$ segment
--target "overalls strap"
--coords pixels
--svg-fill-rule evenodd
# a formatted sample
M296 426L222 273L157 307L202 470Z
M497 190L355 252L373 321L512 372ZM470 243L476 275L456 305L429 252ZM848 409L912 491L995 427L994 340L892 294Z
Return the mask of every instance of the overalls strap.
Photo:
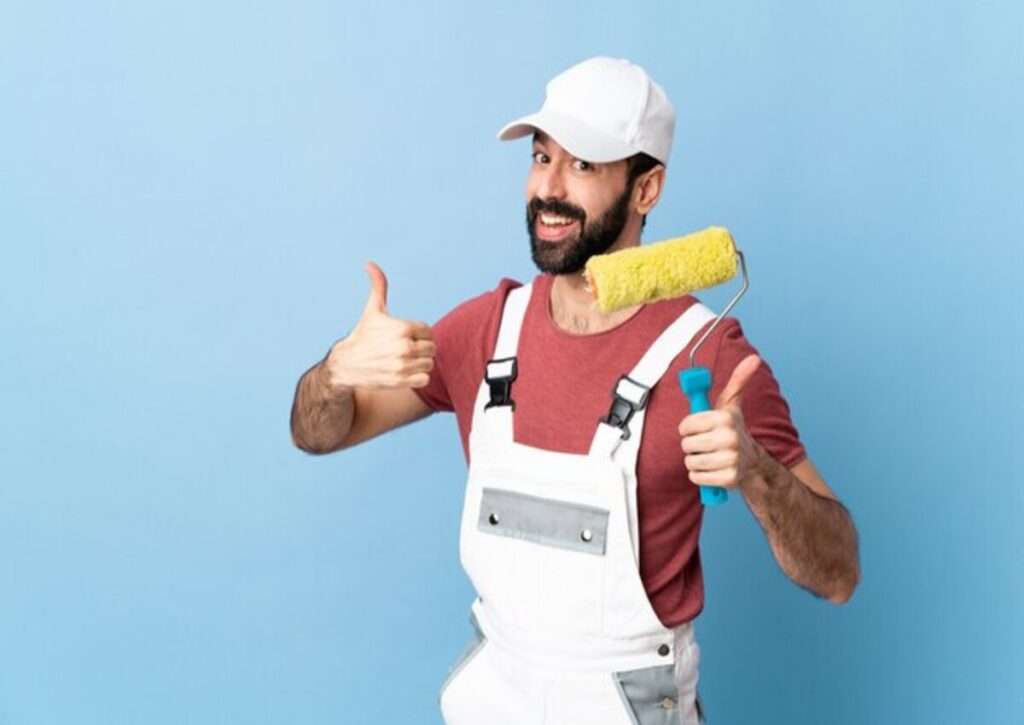
M693 304L662 332L630 372L620 377L611 393L612 403L609 415L598 422L590 451L592 455L614 455L625 463L634 463L642 434L644 416L651 391L665 373L671 363L685 348L706 323L715 318L715 314L698 300Z
M532 282L511 290L506 297L493 357L486 363L484 387L479 398L485 402L482 409L477 411L481 416L483 425L487 426L494 440L514 441L513 415L515 405L512 390L513 383L517 376L517 361L516 357L520 332L532 291ZM489 401L485 396L489 392Z
M608 417L599 421L590 449L589 455L614 460L622 470L634 477L642 438L646 411L651 391L673 361L708 322L717 316L698 300L665 329L629 373L621 377L612 393L612 408ZM639 540L636 483L627 487L630 534L635 562L639 563Z

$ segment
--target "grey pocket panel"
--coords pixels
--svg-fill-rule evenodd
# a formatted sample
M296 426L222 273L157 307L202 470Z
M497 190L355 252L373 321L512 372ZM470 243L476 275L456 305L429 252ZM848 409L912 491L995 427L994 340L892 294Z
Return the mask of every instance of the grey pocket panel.
M674 679L674 664L669 664L634 670L613 673L612 677L635 725L679 725L678 691Z
M464 649L450 669L439 691L438 700L442 698L445 691L458 674L466 667L487 641L479 625L474 613L470 612L470 620L474 630L473 634Z
M482 491L482 497L478 523L480 532L522 539L541 544L604 556L609 514L606 510L591 506L561 501L500 489L484 487Z

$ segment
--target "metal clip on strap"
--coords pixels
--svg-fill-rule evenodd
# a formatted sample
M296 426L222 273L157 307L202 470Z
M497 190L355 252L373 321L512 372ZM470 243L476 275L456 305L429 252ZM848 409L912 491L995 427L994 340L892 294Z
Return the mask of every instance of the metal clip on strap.
M511 398L511 384L517 377L517 368L516 357L489 360L485 368L485 379L490 388L490 401L486 404L484 409L499 406L508 406L515 411L515 403Z
M600 421L612 426L620 428L622 432L621 439L628 440L631 434L627 424L636 412L645 408L651 388L632 379L627 375L622 375L617 382L612 392L614 398L608 416Z

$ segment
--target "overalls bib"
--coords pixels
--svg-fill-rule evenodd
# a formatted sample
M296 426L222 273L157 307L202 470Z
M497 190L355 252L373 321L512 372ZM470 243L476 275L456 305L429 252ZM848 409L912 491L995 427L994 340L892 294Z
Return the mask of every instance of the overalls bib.
M648 394L674 359L714 313L697 301L661 333L632 371L618 379L609 415L599 421L588 454L572 454L522 445L513 439L515 356L521 327L533 283L517 287L507 295L493 360L489 361L475 404L469 439L471 457L460 532L460 559L478 595L470 610L475 636L441 688L440 705L446 725L696 725L703 722L697 697L699 650L690 621L671 630L663 626L651 606L638 572L639 544L636 502L636 467Z

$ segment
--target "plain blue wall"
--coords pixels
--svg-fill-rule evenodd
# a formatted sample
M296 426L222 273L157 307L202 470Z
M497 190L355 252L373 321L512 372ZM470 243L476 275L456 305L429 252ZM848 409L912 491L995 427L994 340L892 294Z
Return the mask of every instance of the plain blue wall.
M735 312L778 376L812 458L856 518L864 578L851 604L836 608L801 590L780 572L757 523L741 502L707 516L703 535L708 607L696 622L703 649L701 687L712 723L1018 723L1024 721L1024 554L1021 433L1024 134L1024 12L1016 2L734 2L449 3L83 3L5 2L0 19L0 723L437 723L436 690L467 637L470 589L456 558L465 466L452 415L436 416L341 454L314 458L291 447L287 423L295 382L357 319L369 290L362 264L374 258L389 276L394 314L431 321L505 277L533 276L522 219L529 144L496 142L501 124L539 107L547 78L591 54L625 56L645 66L675 100L679 123L666 191L644 234L648 242L719 223L730 227L748 257L752 288ZM703 296L713 306L727 300L732 288Z

